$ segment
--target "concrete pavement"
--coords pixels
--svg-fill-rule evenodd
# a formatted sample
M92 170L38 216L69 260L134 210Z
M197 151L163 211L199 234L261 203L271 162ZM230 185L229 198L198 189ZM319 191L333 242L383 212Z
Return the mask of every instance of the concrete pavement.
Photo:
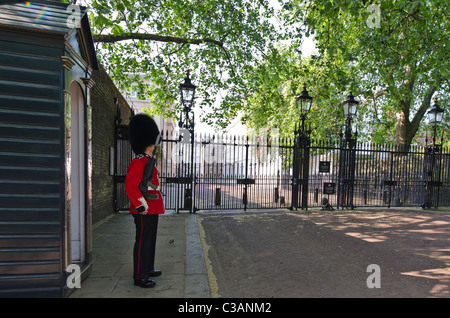
M207 267L211 272L211 264L205 265L204 255L208 256L208 250L204 254L199 232L199 223L203 216L203 213L192 214L186 213L177 214L169 210L165 215L159 217L158 233L155 264L155 268L162 270L162 275L154 278L157 284L154 288L145 289L135 286L132 277L132 257L135 233L133 218L127 213L120 213L94 226L93 233L93 254L94 262L92 271L88 277L82 281L80 289L75 289L69 298L95 298L99 297L118 298L217 298L217 282L215 276L210 272L210 281L208 281L208 274ZM364 208L364 211L381 212L393 212L397 211L425 214L429 213L446 214L450 213L447 207L428 211L417 208ZM312 215L316 212L327 214L319 209L311 209L303 214ZM220 211L220 214L237 213L245 213L241 211ZM354 213L358 210L344 210L339 213ZM252 212L259 212L270 213L270 210L258 210ZM206 234L201 230L203 239ZM210 210L209 214L214 214Z
M155 268L162 270L162 275L153 279L158 283L155 287L146 289L135 286L132 277L133 258L132 257L135 233L135 228L132 216L127 213L119 213L94 226L93 231L93 254L94 262L92 271L88 277L81 282L81 288L73 290L69 298L97 298L101 297L114 298L136 298L140 297L155 298L210 298L210 293L198 228L196 214L183 213L177 214L168 210L165 215L159 216L158 232L155 263Z

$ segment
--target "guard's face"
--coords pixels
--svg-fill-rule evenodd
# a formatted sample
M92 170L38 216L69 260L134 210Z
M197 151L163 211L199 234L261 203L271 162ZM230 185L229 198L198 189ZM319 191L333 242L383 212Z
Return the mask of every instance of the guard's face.
M161 148L159 144L158 146L154 146L154 150L156 148L155 155L156 157L160 157L159 156L161 152Z
M160 146L158 146L152 145L148 147L148 151L146 152L150 155L153 155L154 151L155 153L155 157L158 157L160 153ZM155 150L156 148L156 152Z

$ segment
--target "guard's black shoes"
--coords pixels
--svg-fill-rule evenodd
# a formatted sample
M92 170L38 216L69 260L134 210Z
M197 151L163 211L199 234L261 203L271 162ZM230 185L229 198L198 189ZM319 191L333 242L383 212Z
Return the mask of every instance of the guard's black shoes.
M134 281L134 285L139 286L143 288L150 288L155 286L156 284L156 282L148 278L144 278L142 279L136 280Z
M162 274L161 270L152 270L149 274L150 277L154 277L159 276Z

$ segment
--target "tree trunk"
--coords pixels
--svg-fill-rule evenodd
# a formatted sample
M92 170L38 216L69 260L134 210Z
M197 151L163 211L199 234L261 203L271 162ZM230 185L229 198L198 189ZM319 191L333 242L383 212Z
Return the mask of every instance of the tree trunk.
M419 128L420 123L430 106L432 97L441 81L441 78L435 84L430 86L426 92L422 101L421 105L414 116L411 122L409 119L410 109L410 105L403 104L400 111L396 115L396 120L394 129L393 140L393 144L396 146L402 146L408 149Z
M412 127L411 123L409 119L409 112L401 110L396 115L396 120L394 129L393 140L393 144L398 147L404 147L408 148L417 131L418 127Z
M434 84L430 85L423 96L422 102L416 113L411 121L409 120L409 116L413 99L404 98L400 103L400 111L397 112L397 117L395 121L393 145L402 146L408 149L414 137L419 129L420 123L425 115L431 104L431 99L442 81L442 77L438 77ZM412 95L414 87L413 86L414 81L405 81Z

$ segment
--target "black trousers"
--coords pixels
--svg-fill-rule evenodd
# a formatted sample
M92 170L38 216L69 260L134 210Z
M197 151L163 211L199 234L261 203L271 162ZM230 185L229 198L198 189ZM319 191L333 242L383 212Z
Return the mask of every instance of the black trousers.
M154 270L155 250L156 244L158 220L158 215L149 214L145 215L137 214L133 214L134 220L136 227L136 234L133 255L134 268L133 273L133 277L135 280L139 279L148 278L151 271Z

